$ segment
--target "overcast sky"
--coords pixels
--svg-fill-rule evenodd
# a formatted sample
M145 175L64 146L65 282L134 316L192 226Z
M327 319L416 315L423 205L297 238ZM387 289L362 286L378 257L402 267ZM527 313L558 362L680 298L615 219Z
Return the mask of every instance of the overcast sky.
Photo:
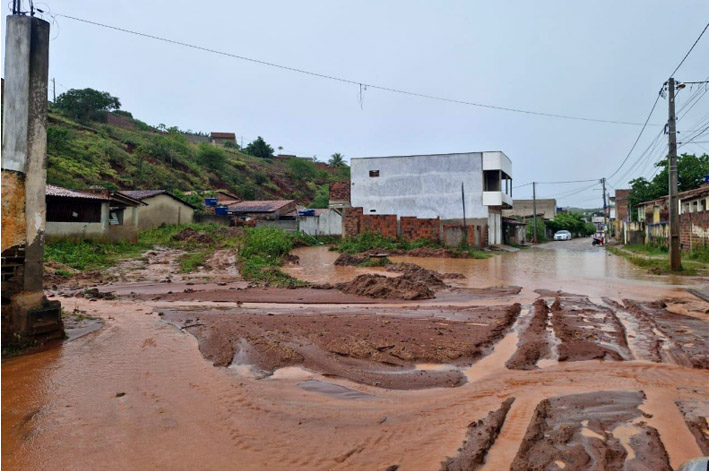
M461 100L534 111L619 121L644 122L660 87L709 21L709 1L528 1L271 1L231 2L53 0L35 5L51 11L283 65L372 84ZM50 49L50 77L56 78L58 94L70 88L93 87L119 97L124 109L145 122L202 131L232 131L246 143L259 135L285 152L327 160L334 151L349 157L501 150L511 158L516 185L537 181L582 180L609 176L626 156L640 129L636 126L567 120L473 107L369 89L360 94L359 87L182 47L57 17L53 25ZM591 207L601 205L599 184L539 185L539 197L559 196L560 204ZM653 174L651 163L667 150L660 143L625 179L621 178L661 130L651 125L626 165L609 183L620 189L633 177ZM676 75L677 80L700 81L709 77L709 31ZM679 131L691 130L709 110L709 93L678 123ZM667 101L662 98L650 123L663 125L667 117ZM681 151L703 153L709 145L704 143L686 145ZM678 96L678 107L695 91L688 88ZM530 196L531 186L518 188L515 198ZM563 196L590 185L584 192Z

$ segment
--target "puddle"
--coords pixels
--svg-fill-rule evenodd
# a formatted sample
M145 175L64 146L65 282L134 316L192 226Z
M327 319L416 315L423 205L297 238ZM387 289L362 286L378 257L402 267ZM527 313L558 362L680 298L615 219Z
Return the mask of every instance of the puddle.
M374 397L372 395L361 392L339 385L314 379L310 379L298 384L298 387L310 392L318 393L332 397L350 400L364 399Z
M455 366L450 364L442 364L424 363L416 364L415 367L416 370L429 371L443 371L454 370L459 369Z

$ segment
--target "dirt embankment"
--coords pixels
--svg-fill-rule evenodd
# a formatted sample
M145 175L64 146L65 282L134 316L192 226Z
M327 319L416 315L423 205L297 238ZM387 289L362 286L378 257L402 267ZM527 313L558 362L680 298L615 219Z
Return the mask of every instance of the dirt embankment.
M675 403L683 415L686 424L688 428L693 435L703 455L709 456L709 425L708 421L709 415L709 401L688 400L677 400Z
M432 270L426 269L416 264L403 262L385 265L385 269L390 272L402 273L404 275L415 280L418 280L425 283L435 284L441 286L445 286L443 280L460 279L464 279L465 275L458 273L442 273Z
M594 392L549 398L538 405L515 458L511 465L511 470L671 470L669 458L657 430L643 421L643 413L639 408L646 396L641 391L616 391L612 392Z
M247 364L267 374L280 367L299 365L324 374L342 377L365 384L395 389L424 388L438 386L457 386L465 383L465 377L460 370L418 370L415 366L420 363L470 365L486 354L497 340L501 339L520 314L520 304L506 306L480 307L463 309L440 307L435 315L417 316L416 310L399 309L394 316L374 314L364 311L337 314L328 312L273 313L239 309L195 312L175 311L163 314L166 319L186 329L198 339L201 353L217 366L227 366L233 363Z
M611 309L594 304L587 297L569 296L557 296L551 307L551 319L553 330L560 343L558 347L558 361L578 361L594 359L625 360L632 359L625 335L625 329Z
M484 464L487 453L494 443L504 423L507 414L515 398L508 398L502 404L499 409L489 412L487 416L468 425L466 438L456 457L446 459L442 464L441 470L450 471L459 471L478 470L479 467Z
M505 364L508 369L529 370L537 368L537 362L542 358L548 357L550 353L547 331L547 324L549 309L545 301L540 298L535 301L533 305L533 313L528 326L524 330L521 335L516 351L510 359Z

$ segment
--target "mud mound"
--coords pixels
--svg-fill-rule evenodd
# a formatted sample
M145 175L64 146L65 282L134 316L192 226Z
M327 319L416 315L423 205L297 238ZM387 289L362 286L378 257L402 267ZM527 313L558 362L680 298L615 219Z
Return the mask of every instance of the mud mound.
M549 348L547 332L546 328L549 310L543 299L537 299L533 306L533 314L529 324L525 330L521 334L517 349L513 355L505 364L508 369L525 370L537 369L537 362L542 358L549 356Z
M358 276L352 281L338 284L337 288L341 291L348 294L365 296L373 298L408 300L429 299L434 298L434 292L424 283L410 279L405 276L395 277L386 277L381 275L371 274L363 274Z
M441 470L448 471L462 471L477 470L480 466L484 464L487 453L494 443L504 423L507 414L515 398L509 398L503 402L500 408L494 411L490 411L486 417L470 424L467 431L465 441L459 451L458 456L451 458L447 458L442 464Z
M355 255L351 254L345 254L343 253L335 260L334 265L343 266L354 266L362 264L366 260L368 259L368 255L360 254Z
M462 274L458 273L440 273L436 271L427 269L412 263L401 262L397 263L389 264L385 266L386 271L402 273L410 278L424 282L438 283L437 280L442 284L444 279L462 279L466 277Z
M186 228L181 231L173 236L172 239L177 241L206 244L211 244L215 241L211 236L203 232L198 231L192 228Z
M671 470L668 456L657 430L642 421L643 413L639 408L646 396L640 391L603 391L549 398L541 402L536 409L518 452L511 465L511 470Z
M407 256L418 257L445 258L455 257L454 253L450 250L446 248L429 248L424 247L420 248L417 248L406 251Z

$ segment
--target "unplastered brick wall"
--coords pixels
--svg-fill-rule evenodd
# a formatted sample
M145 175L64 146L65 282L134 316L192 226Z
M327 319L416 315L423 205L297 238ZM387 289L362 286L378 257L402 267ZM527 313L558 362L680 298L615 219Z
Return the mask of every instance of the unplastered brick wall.
M709 246L709 211L704 211L700 212L684 213L679 216L680 230L680 239L683 250L690 251L703 246Z
M439 218L427 218L405 217L401 217L400 221L401 237L409 240L424 239L435 241L440 241L441 226Z
M360 234L361 226L361 220L363 216L363 207L351 207L349 208L344 208L344 215L343 222L344 228L343 237L355 237Z
M329 196L330 201L350 201L350 181L344 182L336 182L330 185Z
M397 219L396 215L362 215L361 218L360 228L361 232L375 234L380 234L385 237L390 238L397 238L398 234L397 227Z

